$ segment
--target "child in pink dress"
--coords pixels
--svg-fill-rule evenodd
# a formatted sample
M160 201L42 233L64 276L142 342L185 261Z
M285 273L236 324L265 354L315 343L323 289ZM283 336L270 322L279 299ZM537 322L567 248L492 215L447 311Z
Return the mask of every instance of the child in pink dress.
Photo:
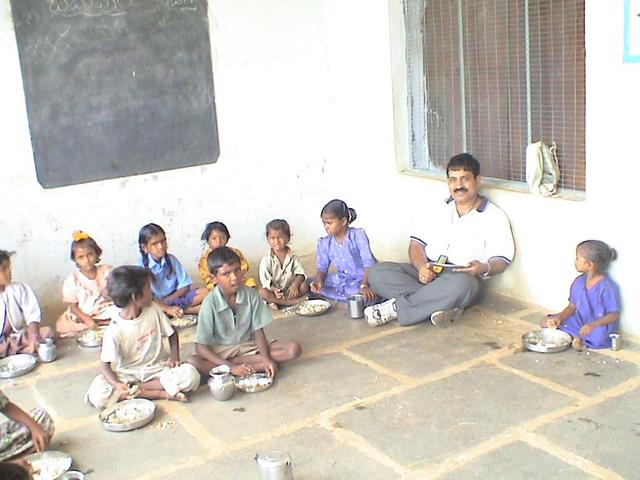
M109 324L110 317L110 311L113 305L106 291L107 278L113 267L106 265L98 265L102 251L93 238L83 231L75 231L73 235L70 258L75 262L78 269L67 277L63 285L63 301L69 305L65 311L58 319L56 323L56 330L62 338L101 325Z

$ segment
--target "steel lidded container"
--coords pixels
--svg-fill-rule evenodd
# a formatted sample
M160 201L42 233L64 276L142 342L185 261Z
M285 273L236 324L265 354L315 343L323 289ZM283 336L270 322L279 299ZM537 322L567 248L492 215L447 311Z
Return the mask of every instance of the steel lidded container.
M41 362L46 363L54 361L57 357L57 351L56 346L52 338L47 338L39 342L38 349L38 355Z
M233 380L234 376L230 373L230 369L228 365L219 365L211 369L210 374L211 378L208 381L209 388L213 396L218 400L225 401L230 399L235 394L235 385Z
M288 453L280 450L273 450L262 453L257 453L255 458L258 468L259 475L260 480L293 480L292 465L291 459Z

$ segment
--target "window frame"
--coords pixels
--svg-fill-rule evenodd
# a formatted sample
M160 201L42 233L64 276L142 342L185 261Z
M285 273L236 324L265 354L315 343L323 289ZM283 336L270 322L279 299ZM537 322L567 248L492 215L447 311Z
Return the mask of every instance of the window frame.
M412 143L413 127L410 114L412 100L409 81L408 36L405 10L408 2L421 0L388 0L389 8L390 43L393 108L394 120L394 132L397 170L400 174L436 180L446 181L446 173L443 168L436 165L431 165L427 168L415 166L413 147ZM496 189L531 194L527 182L482 176L482 184L484 188ZM585 151L585 191L563 187L559 187L557 198L569 200L585 200L588 186L586 169L588 164ZM586 119L586 90L585 92L585 123ZM427 149L427 141L425 137L424 146ZM425 105L421 105L424 111Z

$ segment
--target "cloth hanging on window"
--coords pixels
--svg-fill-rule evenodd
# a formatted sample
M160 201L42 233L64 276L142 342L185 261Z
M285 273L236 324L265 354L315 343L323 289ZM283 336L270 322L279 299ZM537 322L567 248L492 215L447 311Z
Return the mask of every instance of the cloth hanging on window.
M527 145L526 154L526 179L531 192L539 194L543 196L554 196L558 194L558 184L560 173L556 152L556 145L553 141L551 147L541 141Z

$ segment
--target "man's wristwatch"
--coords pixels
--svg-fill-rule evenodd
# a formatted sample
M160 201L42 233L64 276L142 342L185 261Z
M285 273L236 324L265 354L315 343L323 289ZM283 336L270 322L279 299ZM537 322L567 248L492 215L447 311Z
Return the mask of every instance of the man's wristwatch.
M486 278L490 276L491 274L491 264L489 260L486 264L488 268L488 270L484 273L481 276L484 278Z

